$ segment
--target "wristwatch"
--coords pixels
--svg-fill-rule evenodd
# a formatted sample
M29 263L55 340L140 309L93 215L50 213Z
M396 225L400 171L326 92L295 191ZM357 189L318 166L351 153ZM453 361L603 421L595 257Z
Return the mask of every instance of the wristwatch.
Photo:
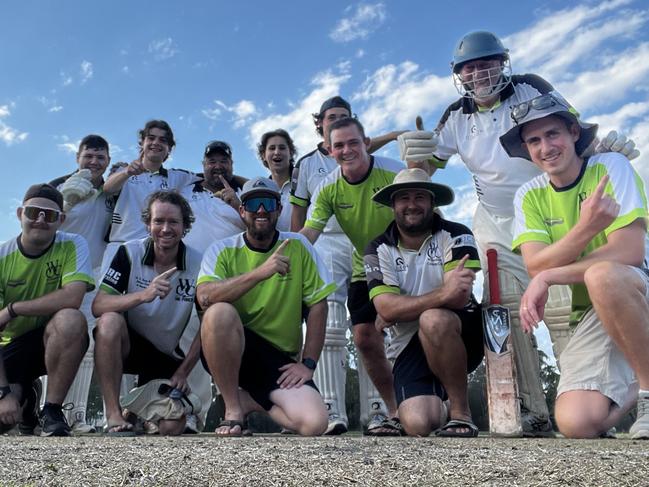
M317 366L317 362L314 360L310 358L303 358L302 360L302 364L306 366L309 369L313 371L315 371L315 370Z
M0 400L1 400L11 393L11 389L9 385L1 387L0 388Z

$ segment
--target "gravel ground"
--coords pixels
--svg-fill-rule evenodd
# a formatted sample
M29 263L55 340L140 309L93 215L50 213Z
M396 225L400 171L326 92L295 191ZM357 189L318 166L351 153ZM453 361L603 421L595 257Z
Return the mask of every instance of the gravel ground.
M0 485L180 485L184 486L317 485L479 485L510 486L522 485L603 486L649 485L649 443L625 439L611 440L574 441L562 439L498 439L482 437L476 439L406 438L368 438L350 435L340 437L304 438L273 435L248 438L218 438L204 434L177 438L159 437L111 438L98 435L72 438L0 437Z

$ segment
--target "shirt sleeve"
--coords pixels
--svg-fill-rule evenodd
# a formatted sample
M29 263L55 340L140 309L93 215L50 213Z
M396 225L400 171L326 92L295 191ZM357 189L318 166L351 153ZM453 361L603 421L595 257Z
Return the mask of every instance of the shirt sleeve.
M384 293L400 294L401 292L396 275L395 264L391 258L388 246L381 243L378 238L369 244L365 251L364 259L364 264L370 299Z
M302 234L292 234L292 238L296 241L288 246L301 243L302 249L300 249L302 260L303 285L302 287L303 303L309 307L319 302L332 293L336 291L337 287L333 280L330 272L325 266L323 262L309 241Z
M216 242L207 249L203 257L197 283L197 285L204 283L224 280L230 277L228 273L228 267L225 256L225 248L218 242Z
M329 179L325 179L317 188L314 193L312 200L313 202L310 214L304 226L322 231L333 214L334 212L332 198L332 191L334 184L330 183L326 184Z
M463 266L477 271L481 269L477 245L473 234L466 226L455 223L451 227L451 232L446 242L446 247L444 250L444 271L447 272L456 268L463 257L468 254L469 257Z
M62 285L78 281L85 282L87 291L91 291L95 288L95 284L90 259L90 255L88 245L85 238L77 234L73 234L73 239L65 244L67 249L64 264L62 271Z
M606 169L609 176L609 182L605 190L605 192L611 195L620 206L618 215L611 225L605 231L606 236L613 232L630 224L638 218L647 218L647 200L643 182L639 175L636 173L628 159L619 153L610 153L605 156L610 159L610 163L606 164Z
M522 244L528 242L540 242L548 245L552 243L552 238L540 211L539 206L534 202L533 193L527 186L522 186L516 193L514 200L515 219L514 223L512 249L518 252Z
M128 284L130 277L131 265L129 256L125 246L121 245L113 258L110 265L105 274L100 285L100 289L110 294L117 295L126 294L128 291Z
M291 189L289 201L293 204L303 207L309 206L310 202L310 196L308 192L307 175L307 168L304 163L305 159L300 159L294 169L291 176Z

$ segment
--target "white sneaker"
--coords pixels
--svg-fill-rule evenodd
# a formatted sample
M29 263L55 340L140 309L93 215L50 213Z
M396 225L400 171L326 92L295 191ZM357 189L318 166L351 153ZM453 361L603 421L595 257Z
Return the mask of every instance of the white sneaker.
M85 434L96 433L96 429L93 426L82 421L76 421L71 427L74 434Z
M649 439L649 393L644 393L638 395L637 410L637 419L631 427L629 431L632 439Z
M333 413L329 414L328 426L323 435L332 435L330 436L340 435L348 431L348 425L342 420L338 414Z

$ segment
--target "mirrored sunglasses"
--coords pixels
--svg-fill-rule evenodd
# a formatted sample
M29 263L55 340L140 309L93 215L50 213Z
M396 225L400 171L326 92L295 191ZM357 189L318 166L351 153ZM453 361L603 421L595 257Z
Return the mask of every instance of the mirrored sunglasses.
M34 221L38 220L41 214L43 214L44 221L48 223L53 223L59 220L61 213L59 210L28 205L23 207L23 215L28 219Z
M272 212L278 210L278 199L271 197L254 197L246 200L243 204L246 211L251 212L257 212L262 204L266 212Z
M557 105L570 110L570 104L564 99L556 94L548 93L519 104L513 107L511 111L511 117L517 124L532 110L544 110Z

